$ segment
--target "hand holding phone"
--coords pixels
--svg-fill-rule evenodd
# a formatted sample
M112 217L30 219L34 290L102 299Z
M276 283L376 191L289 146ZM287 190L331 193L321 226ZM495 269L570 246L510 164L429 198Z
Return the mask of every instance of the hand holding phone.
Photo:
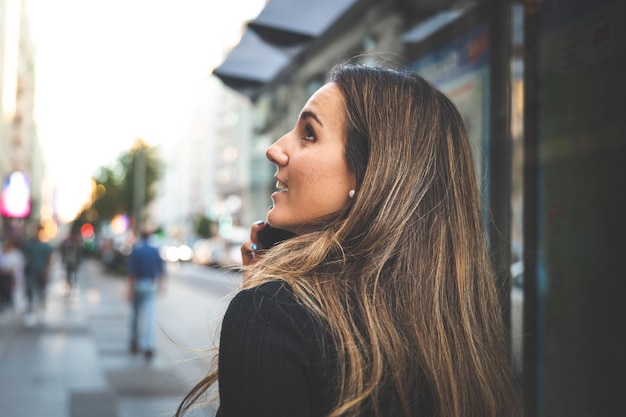
M265 228L257 232L257 238L262 247L266 249L269 249L275 245L294 236L294 233L286 230L273 227L268 224L266 224Z

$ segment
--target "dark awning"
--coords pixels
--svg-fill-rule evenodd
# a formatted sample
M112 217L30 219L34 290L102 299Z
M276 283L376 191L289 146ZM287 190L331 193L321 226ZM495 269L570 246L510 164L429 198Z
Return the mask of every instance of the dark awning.
M441 29L447 26L465 14L473 7L473 5L440 11L427 19L417 24L402 36L403 42L411 44L419 43Z
M289 63L291 59L289 54L263 41L257 34L250 30L246 30L239 43L228 55L222 64L214 70L213 74L220 78L226 85L235 90L250 97L254 96L258 89L275 78Z
M357 0L270 0L258 16L247 25L266 41L277 46L290 46L301 45L320 36L346 12Z

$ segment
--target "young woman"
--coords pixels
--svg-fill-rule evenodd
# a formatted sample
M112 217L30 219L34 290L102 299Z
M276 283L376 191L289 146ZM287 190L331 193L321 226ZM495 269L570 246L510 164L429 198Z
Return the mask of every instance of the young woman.
M326 83L306 103L293 129L267 148L267 158L276 165L277 191L272 194L273 206L267 214L267 222L253 224L250 241L243 243L244 285L230 303L222 324L217 367L182 401L177 416L195 406L216 381L219 388L219 417L272 416L438 416L512 416L521 414L508 356L506 338L487 249L474 170L467 135L460 115L450 100L418 75L380 67L345 64L333 68ZM295 236L269 249L261 246L259 234L269 225L292 232Z

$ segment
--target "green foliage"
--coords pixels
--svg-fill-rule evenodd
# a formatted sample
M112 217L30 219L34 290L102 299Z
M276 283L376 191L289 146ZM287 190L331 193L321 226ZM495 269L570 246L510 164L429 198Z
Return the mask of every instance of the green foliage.
M135 194L140 191L135 189L135 180L136 170L141 169L141 158L145 161L144 184L140 184L140 189L143 189L143 195L141 199L143 203L139 208L143 208L156 198L157 191L155 186L161 175L161 163L158 158L157 149L153 147L148 147L144 142L138 142L139 144L135 149L128 153L122 154L119 160L124 177L124 186L121 190L121 198L127 213L134 213L136 208L134 207L135 199Z
M156 186L163 173L163 165L157 154L158 149L147 145L143 140L138 139L131 150L121 153L113 167L100 167L93 179L95 183L91 204L79 215L78 219L90 218L93 223L109 221L119 214L127 214L132 216L136 210L135 205L137 201L142 201L139 207L142 211L149 203L153 201L157 194ZM138 191L143 190L143 194L139 200L135 196L136 191L135 174L143 166L144 168L143 175L138 173L143 180L143 184L139 184Z
M204 238L212 238L215 234L215 230L217 227L217 222L208 218L205 216L199 216L194 219L195 232L199 237Z
M92 197L92 206L96 211L100 220L111 220L115 215L127 212L127 207L124 202L122 197L125 184L124 175L116 175L112 168L102 167L99 170L95 178L96 188Z

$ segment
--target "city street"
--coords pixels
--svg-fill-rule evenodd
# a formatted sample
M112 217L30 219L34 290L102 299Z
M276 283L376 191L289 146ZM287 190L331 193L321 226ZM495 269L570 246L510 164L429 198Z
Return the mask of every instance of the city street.
M169 264L166 291L159 300L156 356L149 362L140 355L132 356L128 349L130 307L126 299L126 283L123 277L104 274L98 261L87 261L82 265L79 276L79 290L69 296L57 259L48 290L46 310L39 323L31 327L24 326L19 315L5 312L0 318L0 403L3 416L12 417L43 415L50 417L159 417L171 416L187 390L205 374L210 357L206 350L213 345L219 321L229 300L240 281L239 273L187 264ZM212 416L211 411L203 410L193 415Z

